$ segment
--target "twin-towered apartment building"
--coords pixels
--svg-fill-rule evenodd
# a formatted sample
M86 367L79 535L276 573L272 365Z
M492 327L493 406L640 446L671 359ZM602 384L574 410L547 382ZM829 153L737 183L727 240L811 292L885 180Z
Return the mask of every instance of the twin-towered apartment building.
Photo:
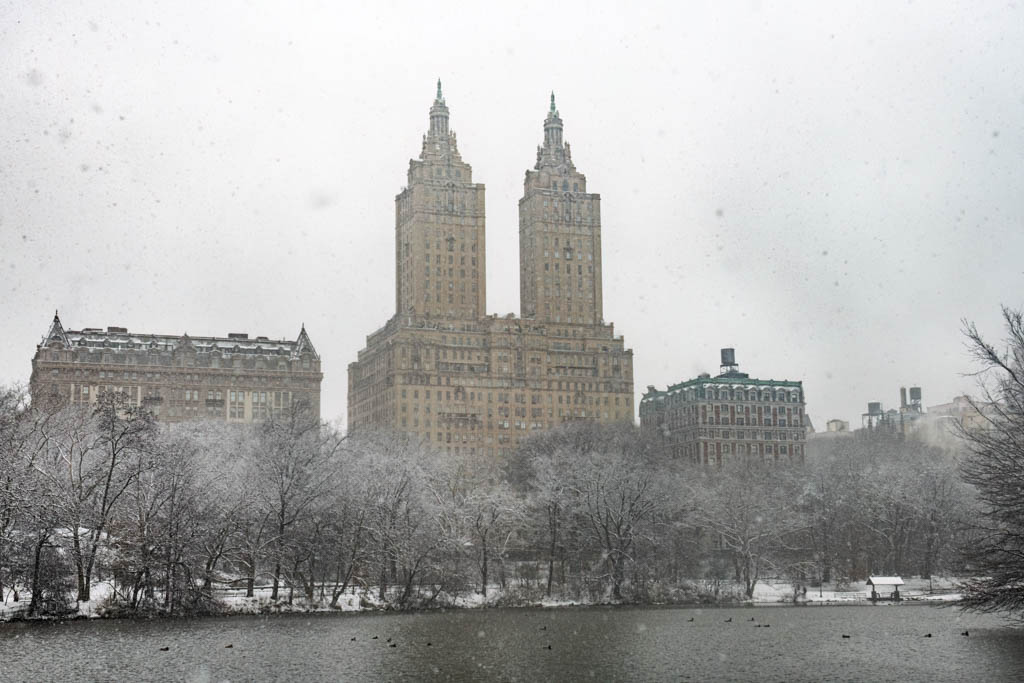
M527 171L519 207L520 317L486 314L485 185L473 182L472 167L461 158L439 81L419 158L410 161L406 187L396 197L396 310L390 320L372 335L349 368L348 423L353 430L375 425L389 426L418 437L426 444L448 453L505 456L523 436L572 420L632 421L634 415L632 354L603 314L600 196L587 191L586 177L573 166L569 144L563 141L563 124L552 97L534 167Z

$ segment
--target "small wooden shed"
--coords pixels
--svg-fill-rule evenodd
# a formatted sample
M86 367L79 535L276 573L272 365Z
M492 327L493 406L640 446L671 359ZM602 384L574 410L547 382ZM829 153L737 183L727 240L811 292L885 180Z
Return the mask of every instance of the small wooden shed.
M899 586L904 585L902 578L897 576L870 576L867 581L867 585L871 587L871 601L886 600L898 601L901 599L899 591Z

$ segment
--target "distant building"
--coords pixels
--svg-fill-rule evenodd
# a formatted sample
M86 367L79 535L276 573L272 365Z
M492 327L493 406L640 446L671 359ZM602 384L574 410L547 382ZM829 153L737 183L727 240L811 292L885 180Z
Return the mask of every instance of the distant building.
M639 403L642 431L663 437L675 455L702 464L720 464L731 457L762 459L766 461L802 461L805 454L805 399L801 381L753 379L737 370L733 349L722 349L722 373L715 377L705 374L658 391L651 385Z
M849 422L839 419L832 419L826 422L826 428L824 431L807 434L807 442L805 450L805 456L812 458L821 454L822 444L834 442L839 439L848 439L854 437L855 432L851 431Z
M826 424L826 431L829 433L847 433L850 431L849 426L849 422L839 419L831 419Z
M910 387L909 401L906 387L900 387L900 405L898 410L894 408L884 409L882 402L869 402L867 406L867 412L862 415L862 428L870 432L884 432L900 434L905 434L914 429L914 425L923 419L926 414L922 405L922 392L920 387Z
M106 391L123 391L133 404L149 407L162 423L198 419L211 419L229 422L252 422L284 410L297 401L306 402L318 417L320 409L321 361L303 326L296 341L271 340L266 337L249 338L247 334L235 333L222 337L200 337L131 333L122 327L88 328L78 331L64 329L57 314L33 357L30 387L33 401L60 400L75 404L90 404Z
M991 403L973 400L970 396L962 395L953 398L951 402L927 407L928 415L934 418L951 418L958 423L968 427L984 427L990 417L994 415L996 406Z
M603 318L600 195L588 191L586 177L573 166L569 144L563 141L563 123L552 98L534 168L526 171L523 196L519 202L519 242L521 317L486 315L486 283L484 185L473 182L471 166L460 157L455 133L449 129L449 111L439 85L418 159L410 160L406 185L395 199L396 310L385 325L370 335L348 372L348 423L351 430L382 425L404 432L445 453L499 457L508 454L524 436L573 420L633 421L632 352Z
M927 407L927 420L925 424L932 432L954 434L961 428L967 431L983 431L993 428L993 421L1000 419L1000 406L994 403L976 400L966 395L954 397L951 402Z

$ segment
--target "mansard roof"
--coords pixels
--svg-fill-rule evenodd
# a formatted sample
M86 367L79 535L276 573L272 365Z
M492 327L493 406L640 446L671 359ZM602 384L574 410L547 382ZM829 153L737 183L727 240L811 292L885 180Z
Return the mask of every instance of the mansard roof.
M793 388L802 389L802 381L780 380L769 379L765 380L751 378L742 373L724 373L716 377L704 376L699 377L668 386L666 390L662 391L650 387L640 401L644 402L662 400L685 389L693 387L723 386L744 387Z
M66 348L92 350L102 350L106 352L149 351L156 352L183 352L232 354L299 357L308 352L314 359L320 359L303 325L297 340L272 340L264 336L259 336L254 339L243 333L230 333L225 337L181 335L174 335L128 332L124 327L109 327L105 330L98 328L85 328L81 330L64 330L56 315L49 331L40 346L48 347L60 342Z

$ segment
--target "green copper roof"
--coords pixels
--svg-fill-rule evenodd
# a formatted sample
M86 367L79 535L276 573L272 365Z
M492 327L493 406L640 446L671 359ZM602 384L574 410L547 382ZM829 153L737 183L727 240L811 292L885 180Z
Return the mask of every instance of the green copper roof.
M712 384L721 385L735 385L789 388L802 388L802 381L778 380L771 379L765 380L734 376L719 376L715 377L701 377L688 380L670 386L664 391L655 390L644 395L642 401L666 396L682 389Z

